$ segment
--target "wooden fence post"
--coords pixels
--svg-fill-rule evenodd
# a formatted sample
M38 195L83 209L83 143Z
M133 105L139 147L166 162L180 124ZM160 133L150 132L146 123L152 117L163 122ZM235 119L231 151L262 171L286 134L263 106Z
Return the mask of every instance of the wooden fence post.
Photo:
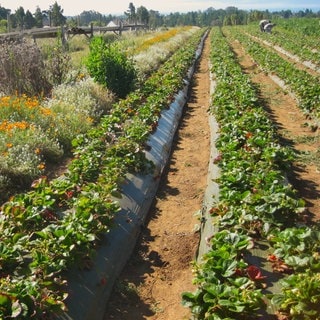
M62 25L61 28L61 37L62 45L65 46L67 42L67 39L65 27Z

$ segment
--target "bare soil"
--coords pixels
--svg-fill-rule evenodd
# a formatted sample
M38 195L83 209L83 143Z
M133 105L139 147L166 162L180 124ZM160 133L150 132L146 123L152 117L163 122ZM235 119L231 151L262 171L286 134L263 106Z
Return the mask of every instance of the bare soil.
M133 254L117 281L113 292L107 304L104 320L114 319L119 320L177 320L190 319L190 311L181 305L181 292L195 290L192 284L192 265L200 236L194 230L194 226L199 222L193 214L201 208L206 184L210 147L208 117L210 82L209 78L208 59L210 50L208 38L205 43L204 50L195 73L189 101L186 107L174 142L171 159L164 174L155 200ZM319 148L319 131L313 132L305 125L306 119L298 108L294 99L287 94L261 70L244 51L239 43L233 42L232 46L244 71L250 75L253 81L259 88L261 101L276 125L284 143L289 145L298 153L306 151L314 154ZM308 217L313 220L320 219L320 169L310 161L301 161L298 157L289 176L290 181L298 191L300 196L305 199Z

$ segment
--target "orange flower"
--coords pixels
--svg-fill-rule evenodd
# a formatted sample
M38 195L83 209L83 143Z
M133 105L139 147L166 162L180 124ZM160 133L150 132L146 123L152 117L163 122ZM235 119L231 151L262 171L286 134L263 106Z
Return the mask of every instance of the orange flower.
M38 166L38 169L43 170L45 169L45 164L44 163L40 163Z
M43 115L48 116L52 114L52 111L48 108L41 107L40 110Z
M17 122L13 122L11 123L6 120L1 123L0 124L0 131L10 131L16 128L21 129L25 129L29 127L29 125L28 123L24 121Z

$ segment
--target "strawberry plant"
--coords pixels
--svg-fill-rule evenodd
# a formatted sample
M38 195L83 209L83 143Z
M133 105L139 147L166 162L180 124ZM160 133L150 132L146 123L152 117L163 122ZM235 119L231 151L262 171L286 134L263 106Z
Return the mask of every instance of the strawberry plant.
M0 318L43 319L66 309L64 300L68 297L66 275L68 270L76 266L89 267L95 247L101 236L113 228L113 218L119 210L119 204L113 198L121 196L122 183L129 172L140 172L153 169L152 163L146 159L145 149L148 136L154 129L149 126L160 118L160 111L171 102L183 83L183 79L195 58L195 50L202 34L201 29L188 44L188 49L182 48L167 61L170 72L164 72L160 69L146 81L148 87L153 87L152 91L144 93L144 87L128 96L128 100L121 101L113 107L110 113L102 118L100 123L85 134L81 134L73 142L74 158L64 175L50 181L43 176L32 184L33 188L29 193L15 195L1 207L0 222L1 237L0 256ZM165 87L159 86L162 80ZM144 111L139 114L139 107Z
M293 320L316 320L320 319L320 306L319 308L320 300L320 274L309 271L308 272L295 274L289 276L281 281L282 291L280 294L275 294L272 298L272 303L278 307L279 311Z
M262 293L258 286L259 280L263 279L257 267L248 265L243 258L243 252L252 245L249 236L232 233L225 230L215 234L210 240L210 251L202 257L202 263L199 265L195 265L195 271L196 277L193 281L200 287L197 291L193 293L184 292L182 296L184 305L190 307L193 314L198 319L255 319L265 306Z
M320 232L318 228L303 226L299 228L286 228L285 230L279 231L275 230L270 234L269 239L274 249L274 255L296 271L302 271L309 269L315 272L320 272Z
M268 238L271 245L275 247L275 253L265 258L272 264L273 271L285 274L309 270L317 271L319 266L318 258L319 242L318 232L296 227L301 220L300 215L305 209L305 202L297 196L297 192L286 181L286 171L291 169L293 153L290 149L281 145L274 127L259 104L258 93L247 77L242 71L221 30L212 28L212 49L210 58L216 83L215 90L212 96L212 111L219 123L219 136L215 142L220 154L213 161L220 168L219 177L215 180L219 185L219 196L209 212L215 219L215 230L219 230L207 240L208 250L195 264L195 283L198 287L194 293L183 293L184 304L188 306L197 319L242 319L257 318L266 306L265 303L273 303L285 313L293 312L289 307L294 306L296 312L305 302L300 298L295 300L292 294L290 306L286 305L286 299L290 294L291 287L286 293L286 279L291 282L293 274L284 279L282 292L279 296L265 295L266 300L261 298L268 282L264 283L266 277L258 265L250 265L245 258L251 255L250 248L257 240L266 242ZM252 245L244 249L233 244L232 248L228 248L228 236L218 246L214 245L224 232L248 237ZM309 303L309 315L315 315L315 304ZM252 299L252 304L245 304L247 292ZM237 295L239 289L247 289L246 293ZM232 298L233 306L230 302L229 292L233 294ZM236 283L243 283L239 288ZM309 319L307 314L304 319Z

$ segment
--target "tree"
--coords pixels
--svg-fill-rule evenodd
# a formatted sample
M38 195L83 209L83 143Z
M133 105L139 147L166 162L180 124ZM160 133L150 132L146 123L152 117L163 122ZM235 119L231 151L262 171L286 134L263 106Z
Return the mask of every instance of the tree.
M8 15L9 13L10 15L10 10L6 9L0 5L0 21L1 19L6 20Z
M149 27L153 29L155 29L163 25L163 18L158 11L150 10L149 13Z
M291 10L283 10L282 9L281 14L284 18L289 18L293 16L293 14Z
M32 28L36 25L36 21L34 17L30 11L28 10L27 9L24 20L24 25L26 29L30 29Z
M251 10L248 15L248 20L246 20L250 23L251 22L256 22L261 20L265 17L263 17L263 13L261 11L255 10Z
M147 25L148 25L149 21L149 11L143 6L141 6L137 8L137 14L136 12L137 20L141 23Z
M17 26L21 31L24 27L24 24L25 12L22 6L20 6L15 12L15 21Z
M89 11L84 11L80 14L79 19L79 25L90 25L90 23L94 23L92 24L100 26L107 24L107 21L109 21L112 20L112 18L109 20L108 19L107 17L98 12L91 10Z
M136 11L135 7L131 1L129 4L129 9L125 12L124 13L127 17L129 21L129 23L135 23L136 21Z
M34 12L35 25L36 27L41 28L43 27L43 21L44 15L40 8L38 7L37 6L35 13Z
M50 25L55 26L60 26L66 23L66 17L63 16L63 9L61 9L61 5L60 7L56 1L51 7L50 5L49 15L50 13Z

